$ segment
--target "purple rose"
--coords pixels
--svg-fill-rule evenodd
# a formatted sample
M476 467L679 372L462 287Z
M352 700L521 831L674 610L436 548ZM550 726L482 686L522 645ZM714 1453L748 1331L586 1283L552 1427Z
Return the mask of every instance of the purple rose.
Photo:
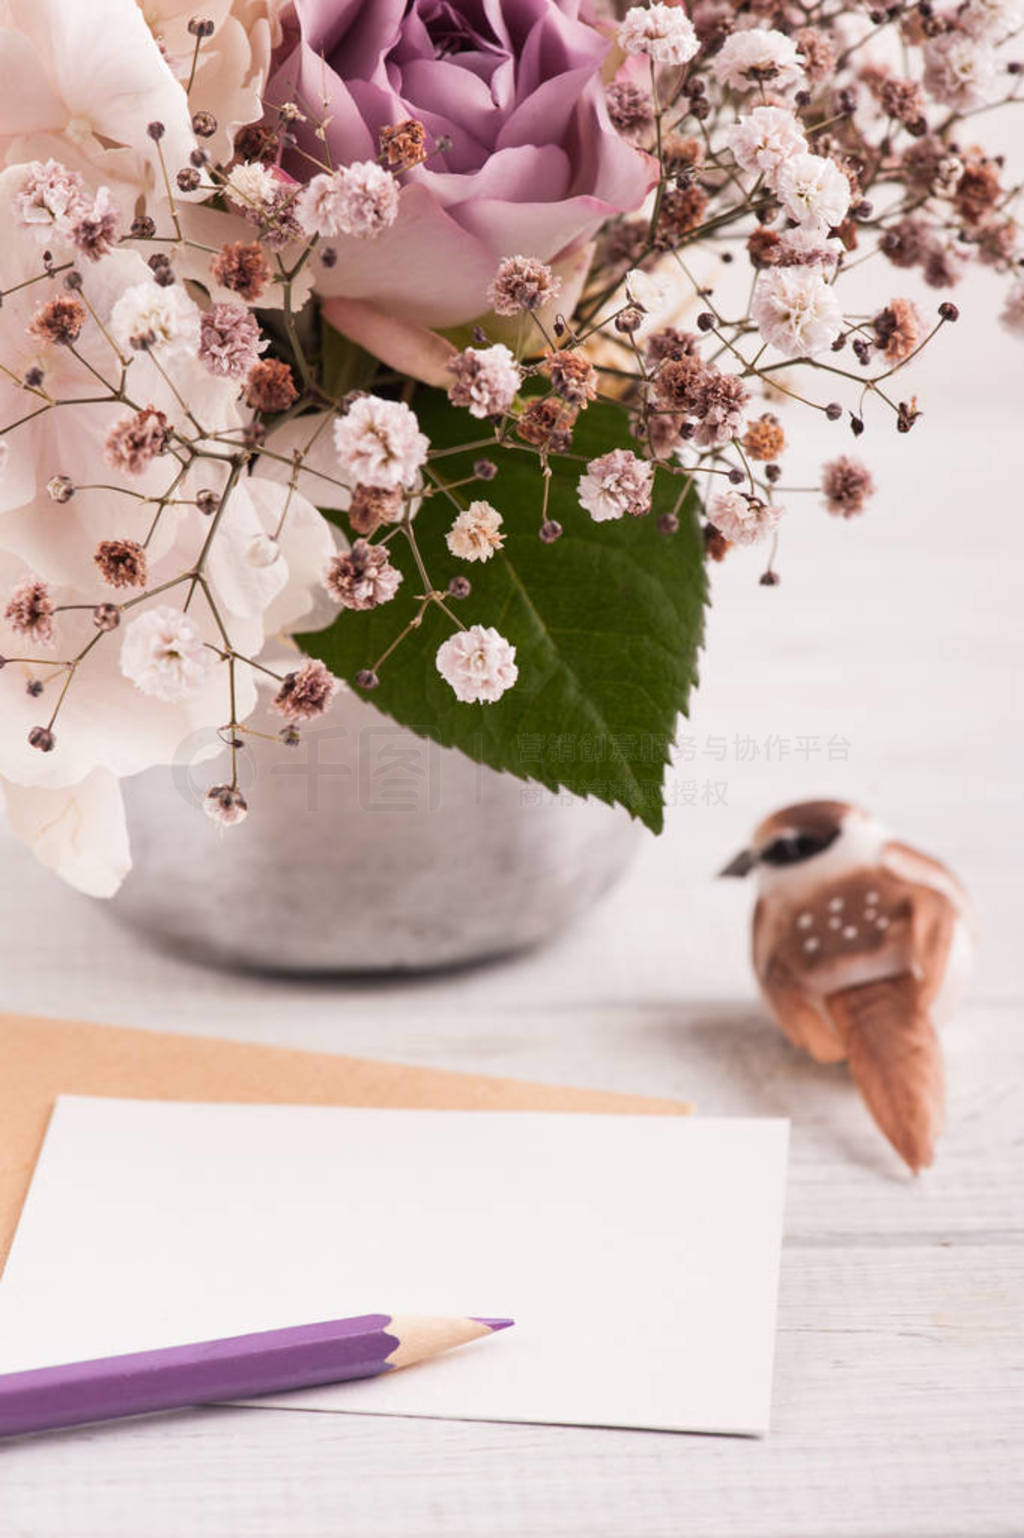
M327 147L332 165L377 158L381 130L413 117L425 125L430 143L448 144L403 177L398 221L374 240L334 240L338 265L320 273L317 288L340 299L327 310L337 326L365 341L384 356L390 334L461 325L487 312L486 289L501 258L521 253L558 264L577 289L586 265L585 245L610 216L638 208L657 175L653 161L624 141L609 124L600 72L609 44L599 31L579 18L580 0L295 0L301 36L286 44L267 98L276 103L294 99L312 119L327 118ZM315 121L299 126L300 146L322 162L325 148L314 136ZM312 162L299 154L286 163L293 174L308 180Z

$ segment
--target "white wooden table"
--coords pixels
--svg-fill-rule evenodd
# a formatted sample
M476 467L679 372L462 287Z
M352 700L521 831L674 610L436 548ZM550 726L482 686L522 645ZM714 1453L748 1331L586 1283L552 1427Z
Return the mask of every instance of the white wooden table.
M755 587L756 557L737 556L718 574L705 686L683 738L667 835L645 844L630 875L602 907L546 951L477 972L397 983L313 984L222 975L146 949L4 842L0 908L1 1006L694 1098L705 1112L786 1114L794 1120L772 1435L766 1441L346 1416L279 1410L208 1410L45 1438L0 1449L1 1538L478 1538L670 1538L1018 1534L1024 1531L1024 1041L1021 1029L1021 715L1013 696L1024 650L1021 622L1020 411L1008 387L1024 373L1024 354L962 327L943 356L923 421L908 440L880 426L867 440L882 492L860 526L841 526L808 500L791 514L777 592ZM843 1071L801 1060L763 1019L745 963L748 892L709 878L770 805L823 791L868 802L905 836L948 858L975 891L986 941L971 998L947 1036L950 1119L936 1168L916 1182L906 1177L867 1119ZM849 449L846 430L833 428L817 449Z

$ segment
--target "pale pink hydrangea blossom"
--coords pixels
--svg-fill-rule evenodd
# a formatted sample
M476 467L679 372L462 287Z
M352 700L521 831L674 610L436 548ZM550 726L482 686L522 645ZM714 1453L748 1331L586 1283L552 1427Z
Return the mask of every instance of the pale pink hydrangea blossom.
M295 203L295 215L303 231L310 236L334 237L345 235L362 239L373 238L395 222L399 211L399 187L394 175L373 161L364 161L343 167L335 171L314 176Z
M368 395L356 400L345 414L334 423L334 444L342 470L352 483L387 489L412 486L427 457L430 441L420 430L414 413L403 403Z
M751 306L751 315L764 340L789 357L812 356L830 347L842 330L842 310L832 289L816 269L809 267L788 267L769 270L759 275Z
M641 516L650 510L654 470L653 465L625 449L614 449L590 462L578 485L579 502L596 522L610 521L626 515Z
M630 55L645 54L656 63L671 66L686 64L698 52L700 44L692 22L681 5L669 5L656 0L651 5L636 5L629 9L618 29L618 42L623 51Z
M460 701L467 703L491 703L497 701L517 680L518 670L515 660L516 648L493 627L475 625L467 630L457 632L441 645L436 655L437 670L453 690Z
M732 488L718 492L712 499L708 511L709 522L727 539L734 544L749 546L761 540L778 526L783 510L779 505L744 495Z
M836 164L826 157L805 153L789 157L780 167L776 180L776 190L787 214L800 225L806 228L825 231L840 225L845 218L850 204L850 186L846 177Z
M511 351L502 343L485 348L467 347L447 364L448 371L454 376L448 392L452 404L466 408L477 419L504 414L511 406L522 383L522 374Z
M182 611L167 605L159 605L146 611L128 625L121 648L120 661L121 671L142 693L169 703L181 701L196 693L206 680L213 655L205 646L200 633L193 621Z
M501 532L502 518L500 512L485 500L476 500L458 514L446 536L447 545L452 554L467 561L486 561L503 545L504 537Z
M772 187L782 166L792 157L804 154L808 148L806 138L793 112L789 109L773 106L759 106L739 122L727 133L727 143L741 169L749 174L765 176Z

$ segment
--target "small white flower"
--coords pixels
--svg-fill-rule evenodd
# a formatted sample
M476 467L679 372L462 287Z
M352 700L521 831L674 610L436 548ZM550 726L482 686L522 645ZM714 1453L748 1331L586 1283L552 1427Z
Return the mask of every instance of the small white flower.
M466 703L495 702L517 681L518 670L515 660L515 647L494 628L475 625L469 629L457 632L441 645L436 655L436 666L439 673L452 688L459 700Z
M343 470L352 483L388 489L412 486L429 452L429 440L419 429L416 417L407 405L370 395L356 400L345 415L338 418L334 425L335 448Z
M922 51L924 62L924 88L936 102L962 112L986 104L994 99L998 79L996 58L992 48L958 32L943 33L926 43Z
M498 510L485 500L476 500L458 514L446 536L447 545L452 554L468 561L486 561L503 545L504 537L501 532L502 518Z
M1018 0L967 0L958 13L958 23L962 30L974 39L994 44L1000 43L1019 28L1024 20L1024 10Z
M682 6L660 3L656 0L651 5L636 5L627 11L618 31L618 43L625 53L630 55L643 54L660 64L681 65L693 58L700 46L694 27Z
M205 681L213 654L206 648L195 624L184 612L167 605L159 605L144 612L127 627L121 649L120 660L121 672L143 693L166 702L180 701L195 693Z
M804 74L795 41L778 31L756 27L731 33L713 59L712 68L719 83L736 91L743 91L764 86L777 91L803 82Z
M578 485L579 502L596 522L610 521L626 514L641 516L650 510L654 470L650 462L639 458L629 450L615 449L590 462Z
M267 166L258 161L239 162L228 172L224 185L224 192L227 200L243 212L251 215L263 213L273 206L278 188L278 180Z
M804 152L787 159L780 168L776 181L776 190L787 214L803 227L825 231L840 225L848 212L850 201L850 187L847 178L833 161L826 157Z
M1008 291L1000 318L1003 325L1010 332L1024 336L1024 278L1020 278Z
M393 175L372 160L343 167L336 171L315 176L300 195L295 206L295 216L308 236L372 238L394 223L399 211L399 186Z
M789 356L812 356L828 348L842 329L842 311L834 292L817 270L809 267L774 268L762 273L758 278L751 307L751 315L764 340Z
M772 187L781 168L789 158L806 153L807 141L794 113L788 109L772 106L760 106L730 129L726 137L728 145L741 169L749 174L763 175Z
M226 784L219 784L211 787L205 794L203 804L204 811L209 818L223 826L234 826L244 820L248 812L248 805L244 797L237 787Z
M110 318L110 329L115 342L126 353L133 349L159 351L164 358L197 355L200 341L200 311L178 283L164 287L147 280L128 288L115 303Z
M746 546L756 543L777 527L784 509L773 503L765 502L755 497L747 497L732 488L717 493L711 500L708 512L709 521L727 539L735 544Z

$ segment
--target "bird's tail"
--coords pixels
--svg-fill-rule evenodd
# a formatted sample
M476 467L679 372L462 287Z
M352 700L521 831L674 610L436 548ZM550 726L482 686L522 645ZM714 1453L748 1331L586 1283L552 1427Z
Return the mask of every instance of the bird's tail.
M930 1017L921 1006L919 984L910 972L842 990L828 997L828 1010L845 1046L852 1075L877 1125L914 1173L932 1163L936 1140L943 1125L945 1104L944 1074L940 1045Z

